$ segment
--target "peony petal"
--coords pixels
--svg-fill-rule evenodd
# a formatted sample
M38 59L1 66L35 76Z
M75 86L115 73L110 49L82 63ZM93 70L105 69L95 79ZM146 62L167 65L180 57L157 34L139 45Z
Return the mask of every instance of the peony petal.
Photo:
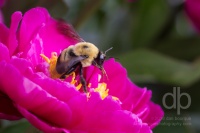
M48 124L33 114L22 107L18 105L15 106L18 108L18 109L28 121L32 124L37 128L44 132L45 133L70 133L69 131L65 129L52 126L49 124Z
M159 124L162 119L164 115L164 113L160 106L156 104L154 104L154 103L150 101L148 104L148 109L149 111L147 115L146 114L144 118L140 118L144 121L143 122L148 124L151 129L152 129Z
M89 97L87 104L84 107L85 112L85 116L89 116L91 115L95 116L95 115L100 113L105 110L106 111L110 112L111 111L121 110L121 108L120 104L112 99L112 97L106 97L103 101L101 98L99 94L100 93L92 92L91 93L90 99Z
M152 131L149 127L148 124L142 124L142 126L139 133L152 133Z
M25 13L23 18L21 24L19 32L19 51L23 51L24 52L29 50L31 46L31 44L30 43L33 37L36 36L37 33L40 28L44 26L50 17L47 10L43 8L37 7L38 8L33 8Z
M0 55L0 61L5 60L5 61L9 61L10 57L9 55L9 51L7 47L3 44L0 42L0 52L1 50Z
M20 113L18 111L13 105L13 103L11 99L4 94L0 92L0 119L15 120L21 119L22 117ZM1 84L0 86L1 88Z
M127 80L126 87L127 88L131 89L129 90L129 94L125 96L126 98L121 102L123 102L122 104L123 108L129 110L138 115L142 115L141 114L145 109L146 106L150 100L152 95L151 96L151 91L150 91L145 88L144 89L140 88L132 83L130 80Z
M2 91L8 95L14 102L19 104L21 106L29 110L35 114L52 123L57 123L55 124L59 126L66 127L67 126L71 119L71 111L68 106L68 105L54 97L49 94L40 87L28 79L24 77L20 74L18 70L11 65L10 64L0 63L1 68L0 75L0 83L3 87L1 91Z
M78 111L83 111L84 116L82 118L82 122L77 125L73 130L77 131L79 130L84 131L88 131L89 133L112 132L123 132L130 133L135 132L135 133L139 132L140 129L142 124L140 119L135 115L130 112L122 110L119 103L115 101L110 97L108 97L103 100L101 100L101 98L98 93L93 92L95 93L92 93L90 98L88 102L83 105L79 104L83 107Z
M88 66L90 67L86 67L84 70L84 76L86 80L87 83L91 83L91 88L97 88L98 87L99 79L98 80L100 72L99 68L98 68L95 66Z
M74 39L76 38L71 38L71 36L67 34L65 35L61 32L59 31L60 27L59 25L60 23L51 18L50 17L46 9L44 8L37 7L32 9L25 13L24 17L21 24L20 30L19 41L20 45L19 50L24 52L24 53L23 57L28 58L32 62L34 66L38 64L43 61L41 57L40 56L41 53L45 54L48 57L50 57L52 52L55 52L60 53L60 51L66 48L70 45L73 45L79 41L80 40ZM73 31L72 27L68 26L66 30L73 34L74 35L77 34Z
M159 105L152 104L154 103L149 104L152 95L151 91L147 90L146 88L142 89L131 82L127 77L125 69L118 63L113 60L107 60L109 61L105 62L105 68L109 77L114 77L110 79L109 78L108 86L110 95L113 95L118 97L122 103L122 108L126 110L128 110L136 114L141 118L144 123L148 123L148 124L151 128L151 129L157 125L159 123L163 116L163 112ZM148 117L151 117L153 115L159 118L157 121L156 121ZM125 78L125 82L124 80Z
M122 67L121 64L118 63L113 60L115 59L111 59L111 60L106 61L104 67L108 75L108 76L109 79L107 82L109 90L109 94L115 96L119 98L122 103L122 107L127 110L132 111L133 111L133 108L136 114L142 107L145 107L146 103L150 100L151 94L151 92L146 90L147 89L142 89L134 84L132 83L130 79L128 79L127 74L125 68ZM111 78L109 78L109 77L113 77Z
M13 55L10 61L11 64L17 69L18 69L19 72L26 77L29 76L30 76L30 72L28 71L32 71L33 66L32 66L31 62L30 62L23 58L19 58L14 56Z
M140 130L142 125L142 121L135 115L127 111L126 111L118 110L120 111L110 112L104 112L99 115L96 120L98 121L98 124L96 124L96 130L95 127L90 129L92 133L93 132L98 131L100 132L103 131L112 132L116 132L133 133L139 133ZM100 117L102 118L99 118Z
M18 45L17 36L16 38L16 33L18 29L18 26L22 18L22 13L18 11L14 13L11 18L11 23L10 30L9 34L8 47L10 54L10 55L14 55L13 54L15 51Z
M71 130L74 130L74 128L77 129L76 127L80 125L81 125L82 121L84 124L88 122L86 121L84 121L84 117L85 115L87 116L85 118L91 119L90 118L94 116L92 115L86 115L86 112L87 114L87 110L85 108L86 103L87 105L87 100L86 96L82 94L83 95L77 95L69 99L68 104L70 107L72 111L72 120L69 126L71 127Z
M18 120L22 118L23 117L15 116L14 114L10 115L9 114L0 112L0 119L13 120Z
M67 103L71 98L81 94L80 92L76 90L74 86L67 82L64 82L60 80L56 80L52 79L41 73L36 73L38 74L33 74L31 77L29 74L28 78L41 87L42 87L43 90L47 92L51 95L55 97L59 100ZM85 97L86 99L86 94Z
M92 88L96 88L99 80L99 74L103 75L100 82L106 83L109 90L109 94L106 98L102 99L98 92L94 92L91 88L91 92L87 94L77 90L74 85L72 85L68 82L58 79L53 79L49 77L48 67L49 65L43 61L39 54L43 53L48 57L50 57L52 52L56 52L59 54L61 50L71 45L73 45L82 40L69 24L52 19L46 9L39 7L27 11L23 18L20 12L15 12L12 17L11 27L10 31L3 25L0 24L0 31L5 32L6 36L0 34L0 50L3 51L0 55L0 118L15 119L21 118L23 116L36 127L46 133L50 132L55 133L65 132L82 133L139 133L152 133L151 129L157 125L163 117L163 113L162 109L151 101L152 92L145 88L141 88L131 82L127 75L126 69L122 67L121 63L116 62L112 59L105 61L104 66L108 76L108 80L97 67L91 66L84 69L84 76L87 82L92 84ZM19 27L19 32L17 32L19 23L22 18L21 24ZM119 98L119 100L114 100L112 96ZM79 80L79 74L75 77ZM18 53L16 57L12 55ZM9 39L5 37L9 35ZM14 102L16 106L12 106Z
M121 100L119 101L123 101L126 97L125 96L129 94L129 90L126 90L130 88L126 88L126 84L127 76L126 70L121 66L122 65L114 61L114 59L109 59L111 60L107 60L104 64L104 68L108 76L108 80L105 80L101 82L106 82L107 84L107 88L109 89L109 93L110 95L118 97Z
M0 34L0 42L6 45L7 45L8 38L9 34L9 30L4 24L0 23L0 33L4 33L2 34Z
M73 39L67 36L68 35L61 34L58 28L58 24L59 24L58 22L52 19L50 20L49 20L47 24L39 31L39 35L42 39L43 43L44 51L43 51L46 56L50 57L52 52L57 52L58 54L64 49L71 45L73 45L77 43L78 41L75 39ZM69 30L73 30L71 29L66 29Z
M137 114L143 111L143 110L150 100L152 96L152 92L151 91L146 89L147 88L141 89L137 89L139 88L135 89L134 88L135 93L132 99L136 101L136 100L137 98L137 102L135 104L135 106L133 110L131 111L134 112L136 114Z

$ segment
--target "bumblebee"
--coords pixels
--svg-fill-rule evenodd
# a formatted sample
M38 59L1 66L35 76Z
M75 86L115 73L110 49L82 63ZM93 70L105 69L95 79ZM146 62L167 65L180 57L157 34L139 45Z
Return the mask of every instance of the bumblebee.
M86 81L84 77L83 76L83 67L87 67L91 65L93 65L97 67L105 74L105 71L103 67L103 64L106 58L106 52L111 49L109 49L104 53L100 51L99 50L94 44L86 42L80 42L78 43L70 46L62 51L58 58L56 65L56 71L60 74L62 74L63 75L59 78L65 78L65 75L68 75L73 72L79 69L80 79L80 81L83 86L83 90L86 92L87 92Z
M87 84L85 79L83 75L83 68L88 66L93 65L97 67L101 70L103 74L107 74L106 73L103 67L103 64L106 58L106 52L112 49L112 48L109 49L104 52L100 51L94 44L87 42L84 41L74 30L72 26L68 24L63 21L58 21L57 27L59 32L68 38L69 37L79 43L77 43L74 45L72 45L62 51L58 57L56 65L56 70L59 74L63 75L59 78L65 78L65 76L70 74L71 73L76 71L77 72L80 74L80 81L83 86L84 93L85 92L87 92Z

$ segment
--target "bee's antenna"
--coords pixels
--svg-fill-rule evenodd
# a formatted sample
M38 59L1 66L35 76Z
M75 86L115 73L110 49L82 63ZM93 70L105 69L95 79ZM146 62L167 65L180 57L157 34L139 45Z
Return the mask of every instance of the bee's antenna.
M113 47L110 48L105 51L105 54L109 51L113 49Z
M108 76L104 68L102 68L102 72L104 76L105 75L108 81Z
M104 76L105 74L108 81L108 76L104 68L102 67L104 66L100 66L94 61L93 61L95 64L101 71Z

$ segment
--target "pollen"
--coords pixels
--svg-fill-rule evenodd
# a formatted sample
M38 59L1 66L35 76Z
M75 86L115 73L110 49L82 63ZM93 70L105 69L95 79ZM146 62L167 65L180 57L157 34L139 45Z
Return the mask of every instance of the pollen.
M102 99L103 99L108 96L108 92L109 90L107 88L107 84L105 83L99 83L98 87L95 89L94 88L94 92L99 92L100 95Z
M60 78L61 76L61 74L57 73L56 69L56 65L58 57L56 52L52 52L51 54L51 58L49 58L43 54L40 54L40 55L44 61L46 61L49 65L49 70L51 78L55 79L56 78ZM106 98L109 94L109 89L107 88L107 84L103 82L102 83L100 82L101 78L101 76L99 73L98 78L98 87L94 89L92 89L94 92L98 92L102 100ZM70 84L74 85L77 90L80 90L82 86L82 85L80 82L78 85L78 81L76 79L76 73L74 72L70 73L72 74L66 75L66 78L70 76L71 76L71 80ZM90 91L86 94L88 99L89 99L91 95L91 91ZM117 97L113 96L112 95L112 99L116 101L120 101L119 100ZM87 87L91 89L92 83L88 83Z
M50 59L46 56L44 54L40 54L40 55L49 65L49 70L51 78L55 79L56 78L60 78L61 76L61 74L57 73L56 68L56 64L58 56L57 56L56 52L52 52L51 54L51 58Z
M105 83L99 83L97 88L94 89L94 92L99 92L100 96L101 96L102 100L108 96L109 94L109 89L107 89L107 84ZM112 95L112 99L116 101L120 101L119 100L117 97L113 96Z
M69 75L72 75L72 79L70 83L74 85L76 85L74 84L78 81L74 79L76 78L75 72L73 72Z

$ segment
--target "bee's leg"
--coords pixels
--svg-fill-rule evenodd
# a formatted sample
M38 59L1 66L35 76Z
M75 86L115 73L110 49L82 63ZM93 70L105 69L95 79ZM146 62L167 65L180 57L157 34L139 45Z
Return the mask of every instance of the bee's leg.
M80 79L81 83L83 86L84 93L85 91L87 94L88 91L87 90L86 81L84 77L83 76L83 68L81 64L80 67Z

